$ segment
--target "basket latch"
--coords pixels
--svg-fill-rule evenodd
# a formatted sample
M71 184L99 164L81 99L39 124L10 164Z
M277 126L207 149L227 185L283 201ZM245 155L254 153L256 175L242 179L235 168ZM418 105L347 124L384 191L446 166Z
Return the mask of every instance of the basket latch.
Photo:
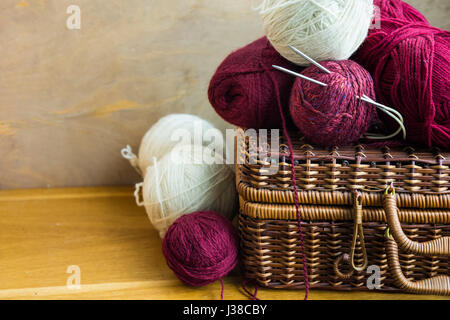
M364 271L367 267L368 263L367 253L365 245L363 228L362 219L362 196L360 192L355 192L354 203L354 208L353 212L354 216L354 224L353 235L350 254L350 264L353 269L358 272ZM363 254L363 258L364 260L362 265L358 266L355 263L355 258L356 244L358 240L358 236Z
M350 255L346 254L339 256L336 260L334 266L334 270L336 274L339 278L345 279L349 279L352 275L354 271L360 272L365 270L368 265L368 260L367 253L365 245L363 228L362 219L362 214L363 210L362 205L362 196L360 192L356 191L355 193L354 200L353 211L354 225L352 242L350 250ZM355 262L355 253L358 236L362 250L364 260L362 265L357 266ZM348 274L344 274L339 271L339 264L343 261L348 262L352 269Z

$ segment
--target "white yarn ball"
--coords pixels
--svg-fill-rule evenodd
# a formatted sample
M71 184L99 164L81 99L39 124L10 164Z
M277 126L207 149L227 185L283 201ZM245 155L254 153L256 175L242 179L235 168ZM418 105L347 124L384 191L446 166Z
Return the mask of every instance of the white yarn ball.
M213 164L206 164L202 157L207 153L212 155L213 150L207 147L201 148L196 148L192 145L178 146L159 160L153 159L153 165L147 167L143 183L137 186L135 196L139 198L139 188L142 187L143 202L137 204L145 206L149 218L154 227L159 231L162 239L171 224L181 215L199 211L212 210L230 219L234 216L235 212L236 193L235 188L234 173L228 165L219 163L224 161L221 156L216 156Z
M302 66L309 66L309 62L291 50L288 45L294 46L310 57L317 61L332 60L342 60L347 59L353 54L366 38L372 21L374 9L373 0L263 0L259 8L263 21L265 33L270 42L279 53L288 60Z
M132 152L129 146L122 151L122 155L129 160L134 167L140 171L141 175L145 176L147 166L153 165L153 157L160 159L175 147L194 143L206 146L217 143L219 141L204 141L202 134L209 130L215 130L215 134L219 139L223 140L223 134L209 122L194 115L186 114L170 114L158 120L147 132L142 139L137 158Z

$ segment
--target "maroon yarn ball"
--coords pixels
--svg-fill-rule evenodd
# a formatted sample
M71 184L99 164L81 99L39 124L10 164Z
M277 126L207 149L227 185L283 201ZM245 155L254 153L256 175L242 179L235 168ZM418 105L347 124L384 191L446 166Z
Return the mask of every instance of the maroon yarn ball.
M162 251L170 268L181 281L189 285L196 286L202 286L217 281L229 273L235 266L238 260L238 250L239 242L237 233L230 221L217 213L210 211L199 211L179 217L169 228L163 240L162 247Z
M290 113L295 124L308 141L321 146L341 146L350 144L357 141L368 129L376 114L375 108L371 105L356 98L365 95L375 100L373 84L370 74L361 66L350 60L342 61L327 61L320 63L329 70L331 74L326 73L315 66L311 66L304 70L301 74L327 84L325 87L300 78L296 80L292 89L290 104Z
M450 149L450 32L430 26L418 11L399 0L377 0L381 6L380 28L370 30L369 35L353 58L364 66L373 76L377 96L380 102L394 108L402 114L406 126L407 139L410 143L442 147L446 149ZM385 123L393 130L397 129L397 124L386 118Z
M282 57L272 46L265 36L232 53L221 63L210 82L208 93L209 101L219 116L229 123L245 128L251 128L260 129L281 128L281 119L277 105L275 90L279 91L283 108L287 113L288 109L290 91L295 78L272 68L272 65L278 65L296 71L300 71L301 67L295 65Z

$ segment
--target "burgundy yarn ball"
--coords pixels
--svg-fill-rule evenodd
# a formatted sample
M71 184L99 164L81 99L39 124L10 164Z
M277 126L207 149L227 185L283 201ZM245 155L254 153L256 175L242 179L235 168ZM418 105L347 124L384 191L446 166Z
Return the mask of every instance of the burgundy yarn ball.
M231 222L217 213L210 211L201 211L181 216L170 226L163 240L162 247L162 251L170 268L181 281L189 285L196 286L202 286L217 281L229 273L235 266L238 260L238 249L239 243L238 236Z
M400 112L404 118L407 135L407 139L410 143L442 147L446 149L450 149L450 32L430 26L418 11L399 0L379 1L381 5L381 11L380 29L372 29L362 46L355 55L355 59L371 73L373 77L377 96L380 102L394 108ZM386 118L385 122L393 131L398 127L395 123Z
M376 114L375 108L371 105L356 98L365 95L375 100L373 84L370 74L361 66L350 60L342 61L327 61L320 63L329 70L331 74L326 73L315 66L311 66L304 70L301 74L325 83L327 88L300 78L296 80L292 89L290 104L290 113L295 124L308 141L321 146L340 146L347 145L356 141L367 131Z
M272 46L265 36L232 53L221 63L210 82L208 93L209 101L219 116L229 123L245 128L266 129L281 128L281 119L277 105L275 90L279 90L283 108L287 113L288 109L290 91L295 78L272 68L272 65L278 65L296 71L300 71L301 67L295 65L282 57ZM276 81L277 88L273 85Z

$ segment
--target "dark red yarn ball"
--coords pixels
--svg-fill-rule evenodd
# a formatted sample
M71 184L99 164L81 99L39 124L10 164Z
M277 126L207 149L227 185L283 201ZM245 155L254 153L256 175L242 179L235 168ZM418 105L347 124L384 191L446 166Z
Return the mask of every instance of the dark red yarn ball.
M238 260L238 251L239 243L238 236L231 222L219 214L211 211L199 211L179 217L169 228L163 239L162 247L162 251L170 268L181 281L189 285L196 286L202 286L217 281L229 273L235 266Z
M416 9L399 0L376 0L375 4L380 5L381 13L380 29L371 29L367 38L353 58L366 68L373 76L377 96L380 102L394 108L400 112L404 118L407 135L407 140L411 143L442 147L450 150L450 32L430 26L426 20ZM397 124L386 118L385 123L393 130L397 129Z
M232 53L223 61L211 79L208 92L209 101L219 115L227 122L245 128L264 128L268 129L281 127L281 119L277 105L274 83L270 77L272 76L278 87L283 108L287 113L290 93L295 77L273 69L271 65L278 65L299 72L301 68L283 58L272 46L267 39L263 37Z
M327 74L315 66L311 66L304 70L301 74L325 83L327 88L300 78L296 80L292 89L290 104L290 111L293 121L309 142L322 146L340 146L347 145L356 141L365 133L371 124L376 114L375 108L371 105L356 98L366 95L375 100L373 82L371 76L363 67L350 60L342 61L327 61L320 63L332 72Z

